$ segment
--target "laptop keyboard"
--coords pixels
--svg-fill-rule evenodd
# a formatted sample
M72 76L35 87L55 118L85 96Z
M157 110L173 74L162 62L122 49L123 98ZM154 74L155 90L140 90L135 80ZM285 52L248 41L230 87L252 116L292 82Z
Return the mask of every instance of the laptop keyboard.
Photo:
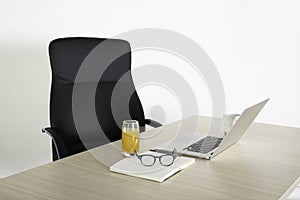
M211 151L217 147L218 147L221 142L223 138L208 136L200 140L185 148L183 149L189 151L201 153L205 154Z

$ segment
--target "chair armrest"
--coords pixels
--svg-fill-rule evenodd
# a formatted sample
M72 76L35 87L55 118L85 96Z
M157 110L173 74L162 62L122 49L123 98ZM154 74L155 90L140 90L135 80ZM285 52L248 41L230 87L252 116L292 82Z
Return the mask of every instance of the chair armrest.
M146 124L155 128L162 126L162 124L154 120L149 119L145 119L145 124Z
M67 155L66 147L64 142L58 131L50 127L46 128L44 128L43 127L42 132L48 134L52 139L54 143L56 150L56 152L59 160L60 159L66 157Z

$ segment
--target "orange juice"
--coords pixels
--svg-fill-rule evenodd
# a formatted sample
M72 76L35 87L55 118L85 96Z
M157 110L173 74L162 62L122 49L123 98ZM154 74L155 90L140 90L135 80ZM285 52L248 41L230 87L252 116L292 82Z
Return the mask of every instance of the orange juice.
M139 131L138 130L134 131L126 131L122 130L122 148L123 152L126 152L132 154L139 151L140 135Z

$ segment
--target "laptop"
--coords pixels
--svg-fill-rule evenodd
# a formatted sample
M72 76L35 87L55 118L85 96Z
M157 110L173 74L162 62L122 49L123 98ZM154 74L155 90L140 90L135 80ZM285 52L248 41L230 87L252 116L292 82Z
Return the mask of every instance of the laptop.
M162 152L162 153L171 152L175 147L179 154L195 157L201 158L208 159L208 160L213 158L237 142L245 132L268 101L269 99L263 101L244 110L240 117L229 132L224 137L220 137L210 136L203 137L203 133L201 138L194 138L194 133L190 136L184 136L177 138L173 141L164 143L158 146L150 149L153 151Z

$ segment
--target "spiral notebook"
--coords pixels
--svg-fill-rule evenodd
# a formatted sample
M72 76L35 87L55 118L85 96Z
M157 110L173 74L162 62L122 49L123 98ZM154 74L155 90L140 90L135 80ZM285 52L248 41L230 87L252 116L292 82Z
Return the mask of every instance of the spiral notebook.
M164 181L173 175L191 165L195 162L195 158L183 157L177 157L172 165L167 167L163 166L162 167L157 159L156 163L153 166L149 167L145 167L136 156L129 158L125 158L116 163L112 166L110 167L110 171L139 178L141 178L158 182L162 182ZM158 156L162 154L159 153L150 151L145 153L150 154Z

